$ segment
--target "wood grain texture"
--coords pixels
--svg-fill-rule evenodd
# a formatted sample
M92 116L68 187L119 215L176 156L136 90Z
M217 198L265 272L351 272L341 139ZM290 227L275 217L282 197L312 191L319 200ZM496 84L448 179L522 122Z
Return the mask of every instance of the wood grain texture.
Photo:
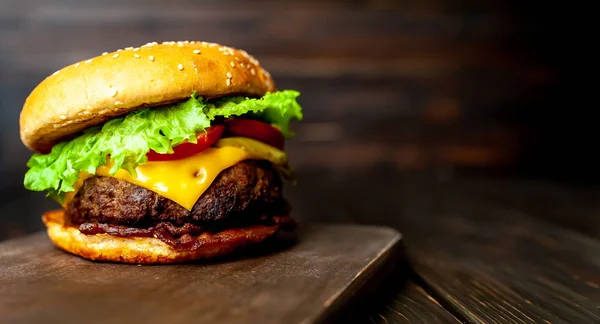
M446 309L442 305L420 286L415 283L415 275L406 262L402 262L393 269L389 275L378 282L374 280L370 284L368 289L364 290L360 297L354 300L348 305L347 309L334 323L421 323L460 323L462 322Z
M44 233L6 242L0 245L0 318L2 322L19 323L67 323L84 321L91 323L125 322L166 323L310 323L325 320L331 316L389 261L394 261L400 235L390 228L345 226L310 226L299 232L298 244L273 254L216 263L193 264L172 266L137 266L103 263L95 263L66 254L54 248Z
M458 181L462 190L466 194L474 196L525 212L533 217L582 233L594 238L600 237L600 217L597 216L600 209L600 190L595 186L577 186L553 183L545 180L527 181L520 179L486 179L470 176Z
M423 288L411 281L407 281L401 290L397 291L396 295L386 303L377 305L379 307L369 308L363 308L371 311L367 314L356 315L344 317L343 321L337 323L377 323L381 324L398 323L462 323L439 304L436 300L424 291ZM364 305L359 306L364 307Z
M594 261L600 253L600 243L574 233L540 223L518 211L507 209L491 203L480 202L455 196L449 198L438 211L443 213L436 221L426 225L412 219L412 235L434 235L437 241L424 240L409 254L417 272L432 289L438 293L438 297L448 301L448 305L471 321L477 323L536 323L546 321L552 323L595 323L600 321L600 265ZM451 241L455 244L442 244Z
M460 186L448 180L442 182L428 176L420 177L401 175L387 168L359 175L340 172L329 177L324 175L304 173L305 181L310 181L313 176L321 180L322 186L318 194L299 186L288 195L300 214L306 217L334 222L376 223L394 226L404 233L408 259L415 272L422 280L417 282L443 306L468 321L478 323L595 323L600 322L600 241L542 222L520 211L461 193ZM321 206L307 211L308 206ZM393 303L387 303L394 310Z
M374 322L382 324L397 323L460 323L462 322L445 309L432 297L419 286L412 281L407 283L399 293L395 297L389 305L384 305L382 309L374 314L371 314L370 318Z

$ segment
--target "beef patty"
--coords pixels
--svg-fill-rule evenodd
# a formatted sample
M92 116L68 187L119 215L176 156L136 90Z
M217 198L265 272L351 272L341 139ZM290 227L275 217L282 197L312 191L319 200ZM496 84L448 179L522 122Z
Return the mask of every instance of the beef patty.
M86 180L66 209L66 216L70 224L77 225L87 223L100 223L142 228L151 227L164 222L168 222L178 226L189 224L204 226L208 224L213 225L235 222L250 222L266 215L285 215L287 204L281 194L282 180L268 161L246 160L222 171L210 186L196 202L192 210L188 211L178 204L149 190L119 179L108 177L92 177Z

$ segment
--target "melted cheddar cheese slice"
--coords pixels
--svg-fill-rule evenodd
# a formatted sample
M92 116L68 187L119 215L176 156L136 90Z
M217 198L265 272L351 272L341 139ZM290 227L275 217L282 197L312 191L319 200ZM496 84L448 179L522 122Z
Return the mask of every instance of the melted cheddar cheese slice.
M210 147L198 154L179 160L150 162L136 167L136 176L134 177L127 171L123 169L118 170L115 175L109 175L110 165L98 167L95 175L117 178L132 183L161 195L177 203L190 211L198 199L209 187L220 172L244 160L260 158L245 150L234 146L225 146L220 148ZM75 191L67 193L65 205L73 198L86 179L93 176L87 173L82 173L75 186Z

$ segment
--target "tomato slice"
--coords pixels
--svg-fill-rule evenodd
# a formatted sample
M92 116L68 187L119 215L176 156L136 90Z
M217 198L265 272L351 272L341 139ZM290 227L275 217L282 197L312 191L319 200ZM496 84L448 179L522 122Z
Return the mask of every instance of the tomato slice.
M285 141L284 137L280 131L268 124L260 121L248 119L231 119L226 122L227 132L238 136L242 136L258 140L277 148L283 150Z
M186 141L174 147L173 148L173 154L161 154L151 150L147 153L148 161L166 161L182 159L196 154L204 150L209 147L222 137L225 127L222 125L216 125L208 128L204 131L197 134L197 143L190 143Z

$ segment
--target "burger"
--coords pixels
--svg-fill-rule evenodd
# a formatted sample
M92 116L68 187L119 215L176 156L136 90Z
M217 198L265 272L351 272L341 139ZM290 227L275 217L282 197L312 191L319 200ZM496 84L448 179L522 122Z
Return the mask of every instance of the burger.
M302 120L302 111L297 99L299 92L292 90L277 90L271 76L254 57L242 50L207 42L181 41L144 44L107 53L64 67L46 78L34 88L25 100L20 116L20 134L23 144L34 152L27 164L24 185L28 190L44 192L58 203L57 208L41 215L50 239L61 250L91 260L143 264L175 263L223 256L258 243L271 241L279 233L293 230L297 224L290 216L291 209L282 193L283 181L296 182L284 149L285 141L295 135L290 128L291 120Z

